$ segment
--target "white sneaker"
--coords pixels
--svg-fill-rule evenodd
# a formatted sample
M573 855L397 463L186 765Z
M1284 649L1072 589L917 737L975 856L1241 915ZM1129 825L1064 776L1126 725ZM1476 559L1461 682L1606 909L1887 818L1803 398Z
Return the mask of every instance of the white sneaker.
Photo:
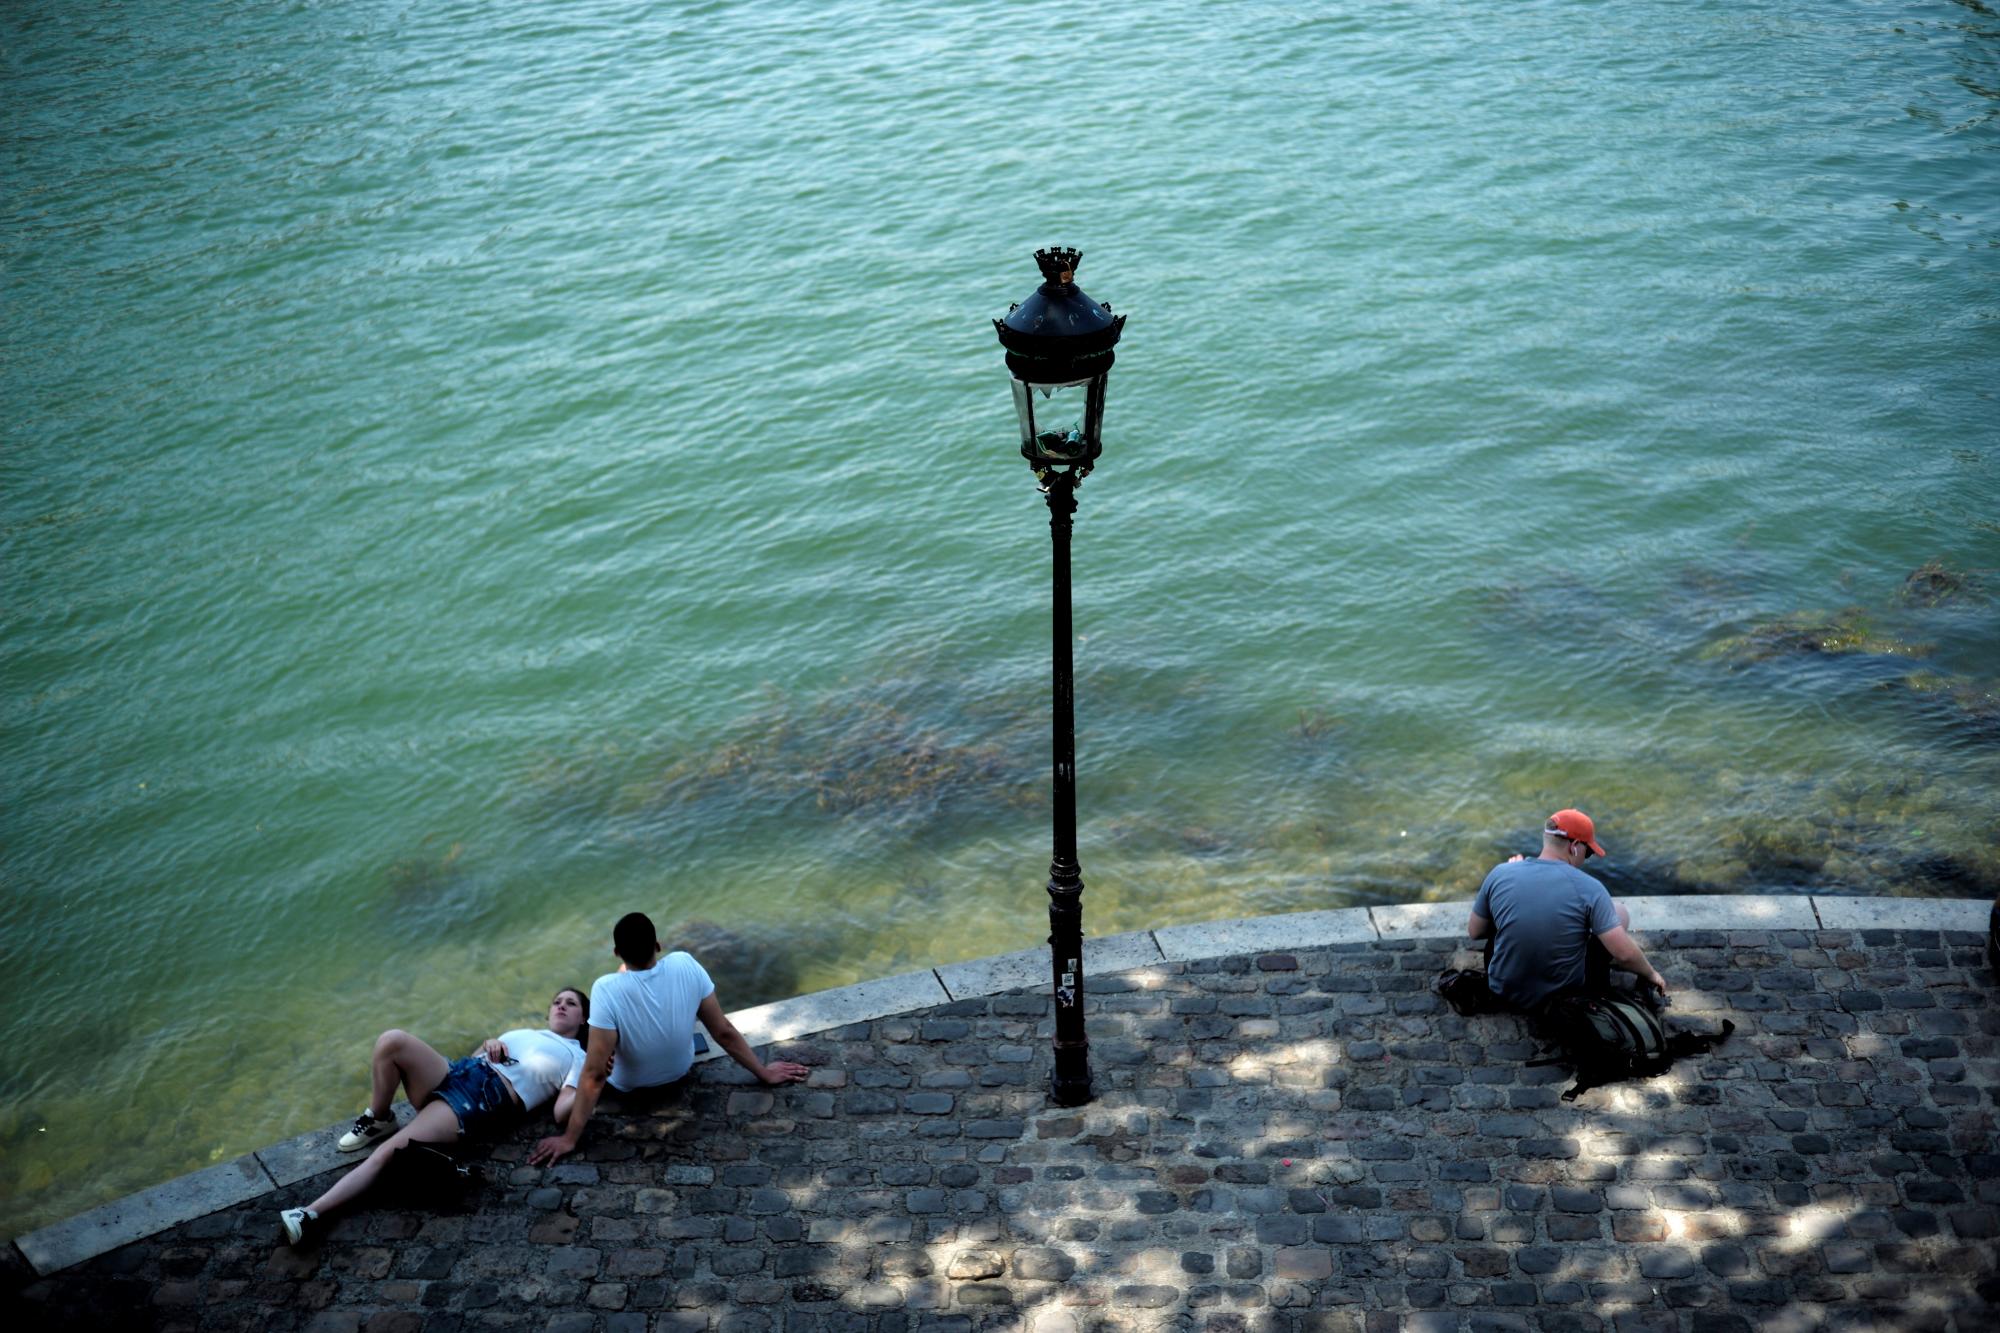
M295 1247L306 1243L308 1239L315 1238L319 1219L313 1216L303 1207L281 1210L280 1221L288 1244Z
M352 1128L341 1136L337 1143L338 1150L342 1152L353 1152L378 1142L394 1133L397 1127L393 1114L378 1120L369 1110L365 1109L354 1122Z

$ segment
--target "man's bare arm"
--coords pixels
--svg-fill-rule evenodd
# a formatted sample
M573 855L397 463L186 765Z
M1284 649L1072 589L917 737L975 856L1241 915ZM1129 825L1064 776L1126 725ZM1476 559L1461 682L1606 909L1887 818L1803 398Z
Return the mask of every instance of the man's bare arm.
M589 1038L584 1069L568 1109L566 1128L562 1134L543 1138L536 1145L528 1159L529 1165L552 1165L575 1149L607 1082L618 1042L618 1033L614 1030L593 1027L588 1030Z
M1639 977L1651 984L1663 995L1668 991L1667 983L1649 963L1640 947L1627 931L1621 926L1599 934L1597 938L1604 946L1616 966Z
M1485 938L1491 929L1491 922L1486 918L1474 913L1469 916L1467 927L1467 935L1474 940Z
M747 1041L723 1012L715 995L712 991L698 1006L697 1016L718 1045L737 1062L765 1084L774 1086L806 1079L811 1071L807 1066L791 1061L773 1061L768 1066L759 1060Z

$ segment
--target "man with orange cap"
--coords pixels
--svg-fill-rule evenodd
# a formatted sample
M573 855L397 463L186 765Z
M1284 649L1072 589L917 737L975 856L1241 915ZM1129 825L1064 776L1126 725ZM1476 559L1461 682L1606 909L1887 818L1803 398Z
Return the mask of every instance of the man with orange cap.
M1467 932L1472 939L1490 939L1486 983L1493 994L1511 1008L1530 1012L1561 993L1606 990L1612 965L1633 974L1664 997L1669 988L1628 932L1629 912L1612 900L1603 883L1580 868L1593 856L1604 857L1590 817L1578 809L1563 809L1550 816L1544 827L1541 853L1532 860L1518 855L1494 868L1484 879L1473 904Z

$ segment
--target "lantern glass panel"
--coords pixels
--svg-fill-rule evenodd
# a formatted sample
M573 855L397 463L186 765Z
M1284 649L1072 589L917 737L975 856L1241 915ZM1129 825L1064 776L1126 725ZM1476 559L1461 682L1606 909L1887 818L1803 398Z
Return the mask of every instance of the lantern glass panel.
M1047 383L1013 380L1013 389L1024 449L1039 457L1055 462L1087 460L1101 428L1104 375L1062 383Z

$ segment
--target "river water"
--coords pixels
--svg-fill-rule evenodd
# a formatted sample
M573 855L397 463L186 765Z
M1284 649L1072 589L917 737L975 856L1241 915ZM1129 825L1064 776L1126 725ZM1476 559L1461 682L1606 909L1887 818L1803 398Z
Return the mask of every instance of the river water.
M1394 4L763 4L22 3L0 9L1 883L0 1229L11 1233L358 1110L372 1035L404 1025L455 1055L605 969L614 917L641 907L710 962L726 1006L1034 944L1046 933L1048 518L1016 447L992 318L1035 286L1034 247L1079 246L1083 289L1127 313L1099 467L1081 491L1075 545L1081 831L1089 930L1425 898L1462 898L1557 805L1597 815L1614 892L1991 894L2000 889L2000 16L1974 0Z

